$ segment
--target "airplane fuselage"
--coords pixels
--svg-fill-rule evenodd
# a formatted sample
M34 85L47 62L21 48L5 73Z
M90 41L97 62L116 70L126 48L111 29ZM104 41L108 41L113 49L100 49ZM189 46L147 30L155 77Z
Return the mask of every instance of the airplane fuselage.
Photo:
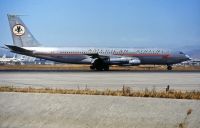
M93 58L89 55L97 54L101 56L105 56L110 58L107 62L110 65L130 65L132 64L128 64L128 60L132 58L138 58L140 62L140 64L149 64L166 65L170 65L174 64L179 63L188 59L182 52L175 52L167 50L161 49L140 49L120 48L82 48L74 47L76 48L70 47L63 48L55 47L23 47L24 49L32 51L32 52L27 54L27 55L35 57L37 57L54 61L66 63L81 64L91 64L93 60ZM115 61L117 59L120 61ZM25 53L21 53L19 54L23 54Z

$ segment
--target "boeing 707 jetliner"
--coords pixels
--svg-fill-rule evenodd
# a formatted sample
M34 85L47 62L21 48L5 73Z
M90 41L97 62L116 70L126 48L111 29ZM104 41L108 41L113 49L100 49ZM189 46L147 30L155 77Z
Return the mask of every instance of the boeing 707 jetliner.
M85 48L75 47L77 48L69 47L65 47L61 48L55 47L42 47L34 37L22 21L19 16L15 15L8 15L9 24L12 35L14 45L6 45L12 52L20 54L44 59L58 62L76 64L91 64L90 68L93 70L103 70L108 71L110 65L130 66L147 65L167 65L167 69L170 70L172 69L172 65L178 63L189 60L189 56L186 55L182 52L172 51L160 49L145 49L123 48Z

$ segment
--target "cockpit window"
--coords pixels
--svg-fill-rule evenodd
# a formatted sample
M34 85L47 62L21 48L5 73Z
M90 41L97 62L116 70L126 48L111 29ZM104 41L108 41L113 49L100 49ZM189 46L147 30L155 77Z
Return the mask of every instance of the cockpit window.
M183 52L179 52L181 54L185 54Z

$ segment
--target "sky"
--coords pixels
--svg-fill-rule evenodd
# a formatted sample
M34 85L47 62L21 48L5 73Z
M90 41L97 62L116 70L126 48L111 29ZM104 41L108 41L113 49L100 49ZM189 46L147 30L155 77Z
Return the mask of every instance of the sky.
M12 40L7 18L7 14L13 14L26 15L21 17L24 22L37 40L45 46L71 46L75 47L79 46L84 47L126 47L131 48L138 47L161 48L200 47L200 0L0 0L0 42L4 44L12 44Z

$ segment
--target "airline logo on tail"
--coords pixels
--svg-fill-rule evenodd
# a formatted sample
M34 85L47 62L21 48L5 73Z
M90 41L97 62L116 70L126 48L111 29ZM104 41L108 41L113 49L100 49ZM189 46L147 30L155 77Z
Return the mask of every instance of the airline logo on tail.
M17 36L21 36L25 33L25 29L24 26L23 26L19 24L18 24L14 26L13 29L13 33Z

